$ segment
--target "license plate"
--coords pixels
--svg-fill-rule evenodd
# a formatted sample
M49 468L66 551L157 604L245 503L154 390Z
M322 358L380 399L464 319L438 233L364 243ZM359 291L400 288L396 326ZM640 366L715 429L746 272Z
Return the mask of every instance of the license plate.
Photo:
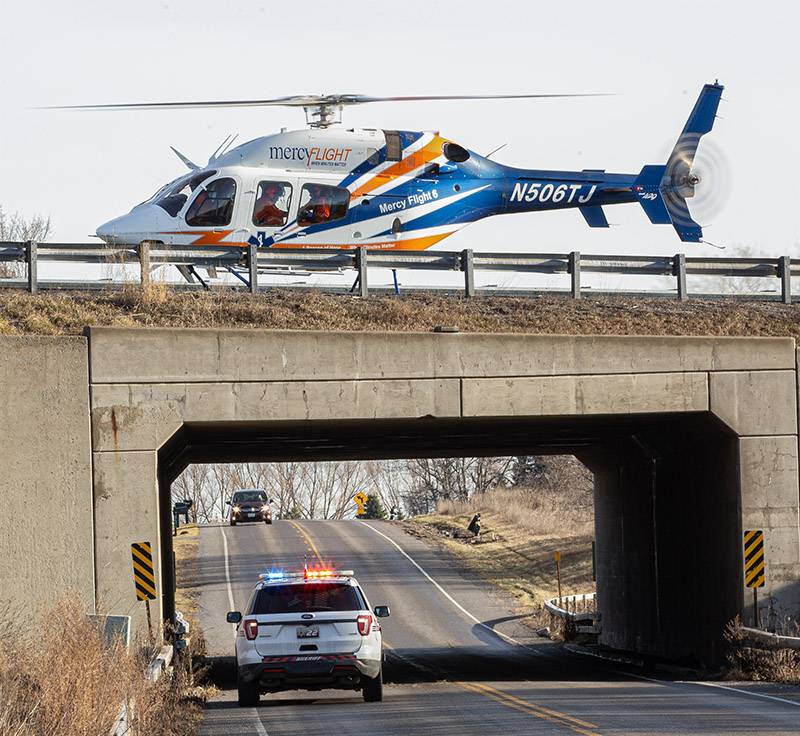
M315 626L309 626L307 627L298 627L296 631L297 635L297 638L319 638L319 628Z
M247 516L252 518L253 517L257 514L253 513L248 513Z

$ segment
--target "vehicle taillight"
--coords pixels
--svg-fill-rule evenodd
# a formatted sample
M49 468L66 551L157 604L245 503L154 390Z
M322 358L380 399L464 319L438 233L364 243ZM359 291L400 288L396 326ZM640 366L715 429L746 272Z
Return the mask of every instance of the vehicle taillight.
M357 623L358 631L361 636L367 636L370 632L372 626L373 618L371 614L362 614L357 617Z
M248 619L243 622L243 624L245 635L248 640L253 640L257 637L258 631L258 620Z

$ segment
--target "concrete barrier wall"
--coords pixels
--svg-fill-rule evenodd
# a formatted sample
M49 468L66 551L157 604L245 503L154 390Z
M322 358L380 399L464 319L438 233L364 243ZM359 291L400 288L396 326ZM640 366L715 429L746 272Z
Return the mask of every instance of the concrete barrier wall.
M0 606L8 602L26 614L53 604L57 598L67 592L79 594L90 610L94 609L94 535L91 467L87 339L80 337L0 337L0 545Z

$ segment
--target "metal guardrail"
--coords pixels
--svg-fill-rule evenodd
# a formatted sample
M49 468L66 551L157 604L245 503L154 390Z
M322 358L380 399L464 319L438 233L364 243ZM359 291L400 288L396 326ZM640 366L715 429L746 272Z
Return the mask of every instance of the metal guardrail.
M118 285L104 281L43 281L38 278L38 262L59 262L116 265L139 264L142 284L149 282L152 268L159 265L173 265L181 269L189 282L182 287L209 288L197 273L196 268L220 268L233 272L250 292L258 291L259 271L274 269L287 273L356 270L357 278L352 291L362 297L369 296L368 267L401 270L457 271L463 273L465 297L476 296L475 271L484 271L569 275L571 297L582 297L581 276L587 273L615 274L625 276L665 276L675 278L677 299L688 299L687 275L739 278L778 278L781 285L780 300L791 303L791 278L800 275L800 260L784 256L776 258L719 258L689 257L681 253L670 256L643 256L582 254L578 252L525 254L496 252L369 250L365 248L339 249L265 249L254 246L170 246L155 242L145 242L137 246L115 246L92 243L40 243L30 242L0 242L0 263L25 263L27 278L20 280L0 280L0 286L24 288L33 293L40 289L113 288ZM758 298L747 291L742 295Z
M163 645L150 661L145 671L145 678L153 683L157 682L163 674L168 671L173 661L174 649L172 645ZM120 707L119 713L110 730L109 736L131 736L132 721L133 711L135 707L135 703L123 702Z
M591 592L586 594L564 595L545 600L544 604L545 608L551 615L561 618L575 626L575 630L579 633L587 633L596 634L600 633L601 614L595 608L596 594Z
M759 646L769 649L789 649L800 650L800 637L784 636L757 629L746 627L740 627L746 641L751 642Z

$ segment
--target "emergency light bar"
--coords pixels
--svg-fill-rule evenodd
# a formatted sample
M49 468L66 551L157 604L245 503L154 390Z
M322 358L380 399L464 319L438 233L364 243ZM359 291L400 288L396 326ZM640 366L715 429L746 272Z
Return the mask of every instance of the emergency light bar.
M311 569L306 568L301 572L286 572L273 570L264 572L259 574L259 579L270 582L297 580L314 580L341 577L351 577L355 574L353 570L312 569Z

